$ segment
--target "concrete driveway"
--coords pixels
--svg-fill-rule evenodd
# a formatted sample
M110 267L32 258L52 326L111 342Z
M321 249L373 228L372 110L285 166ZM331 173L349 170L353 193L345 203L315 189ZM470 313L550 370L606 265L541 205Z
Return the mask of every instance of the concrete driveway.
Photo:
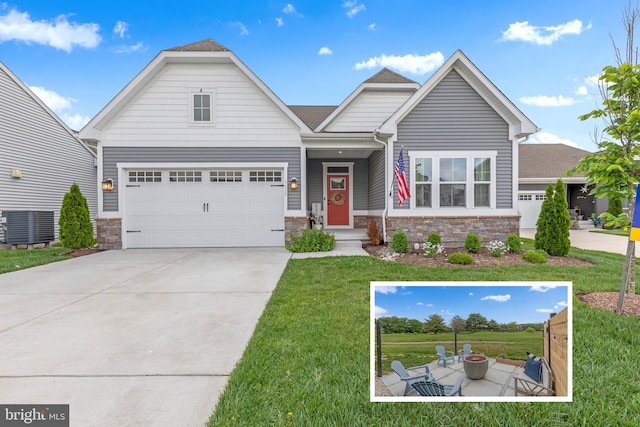
M21 271L0 275L0 404L70 404L70 426L201 426L209 417L232 369L241 356L260 316L291 255L284 248L182 249L109 251Z

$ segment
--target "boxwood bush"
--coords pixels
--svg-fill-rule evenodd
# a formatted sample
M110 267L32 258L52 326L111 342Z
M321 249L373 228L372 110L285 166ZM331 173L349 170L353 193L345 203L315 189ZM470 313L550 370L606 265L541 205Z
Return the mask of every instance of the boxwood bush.
M478 253L480 250L481 246L481 242L478 234L471 233L469 234L468 234L465 240L464 246L466 250L472 253Z
M524 253L523 252L522 257L527 261L533 263L546 263L547 261L547 255L545 252L541 251L528 251Z
M393 234L392 239L392 247L393 251L399 253L403 253L407 252L409 248L408 239L405 233L401 231L398 231Z
M449 255L448 257L448 261L453 264L459 264L463 265L472 264L473 262L473 258L470 254L466 253L462 253L458 252L459 253L454 253Z

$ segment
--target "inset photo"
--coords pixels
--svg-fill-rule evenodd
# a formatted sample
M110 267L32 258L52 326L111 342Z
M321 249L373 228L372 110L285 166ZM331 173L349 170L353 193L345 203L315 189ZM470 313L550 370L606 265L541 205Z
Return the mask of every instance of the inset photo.
M466 401L479 402L572 402L572 282L371 282L370 336L371 353L370 400L376 402Z

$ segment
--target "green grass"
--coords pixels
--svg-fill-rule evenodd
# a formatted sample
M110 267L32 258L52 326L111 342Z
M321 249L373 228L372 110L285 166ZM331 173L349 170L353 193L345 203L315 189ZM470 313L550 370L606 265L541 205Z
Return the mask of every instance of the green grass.
M51 249L37 249L29 250L25 249L11 250L0 250L0 274L10 272L59 261L65 260L71 257L62 255L72 250L64 248L53 248Z
M448 351L454 351L454 334L450 332L439 334L382 334L383 374L391 373L390 365L392 360L401 360L405 366L416 366L437 360L435 345L444 345ZM482 353L489 357L494 358L500 355L504 355L509 358L524 360L528 351L538 355L543 355L543 338L541 332L530 333L524 332L490 332L485 331L470 333L458 333L458 350L462 349L463 344L471 342L474 353Z
M574 298L573 327L573 403L370 403L369 398L369 281L452 281L485 280L518 281L574 281L574 291L617 291L624 259L622 255L610 254L572 249L569 255L596 262L592 268L543 265L530 265L486 269L430 268L384 261L367 257L349 257L291 260L288 265L261 318L242 358L234 370L209 422L210 426L409 426L423 425L542 426L634 426L640 424L640 371L637 364L640 351L640 319L591 308Z
M608 234L622 236L628 237L629 235L629 230L615 229L595 229L589 231L595 233Z

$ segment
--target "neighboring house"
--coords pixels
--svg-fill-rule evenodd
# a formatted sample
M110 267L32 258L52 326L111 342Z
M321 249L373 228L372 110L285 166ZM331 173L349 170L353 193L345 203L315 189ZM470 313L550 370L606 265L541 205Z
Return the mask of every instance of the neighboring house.
M592 187L586 185L586 179L583 175L563 176L563 174L576 166L582 158L591 153L587 151L562 144L521 144L519 156L519 200L518 205L521 216L520 224L521 228L536 228L536 224L545 196L546 189L550 183L555 185L559 178L563 181L572 219L582 218L587 220L594 213L598 215L607 209L608 200L604 198L598 198L589 194Z
M91 219L95 218L97 211L97 183L96 154L82 141L21 81L0 61L0 211L54 211L55 238L58 239L58 222L60 210L64 196L74 182L78 184L88 203ZM0 242L5 242L5 237L3 227L0 225Z
M98 181L113 181L113 190L99 193L97 226L99 243L105 248L174 247L283 246L290 236L309 226L308 215L312 211L321 216L326 229L365 228L370 217L377 221L389 240L397 229L406 231L411 242L424 242L430 232L440 232L445 243L462 243L468 233L478 233L483 240L502 239L519 230L518 199L518 146L538 128L485 77L460 50L456 52L422 85L385 69L364 82L338 106L287 106L228 49L210 39L160 52L80 133L81 138L98 146ZM399 207L394 169L402 147L411 198Z

